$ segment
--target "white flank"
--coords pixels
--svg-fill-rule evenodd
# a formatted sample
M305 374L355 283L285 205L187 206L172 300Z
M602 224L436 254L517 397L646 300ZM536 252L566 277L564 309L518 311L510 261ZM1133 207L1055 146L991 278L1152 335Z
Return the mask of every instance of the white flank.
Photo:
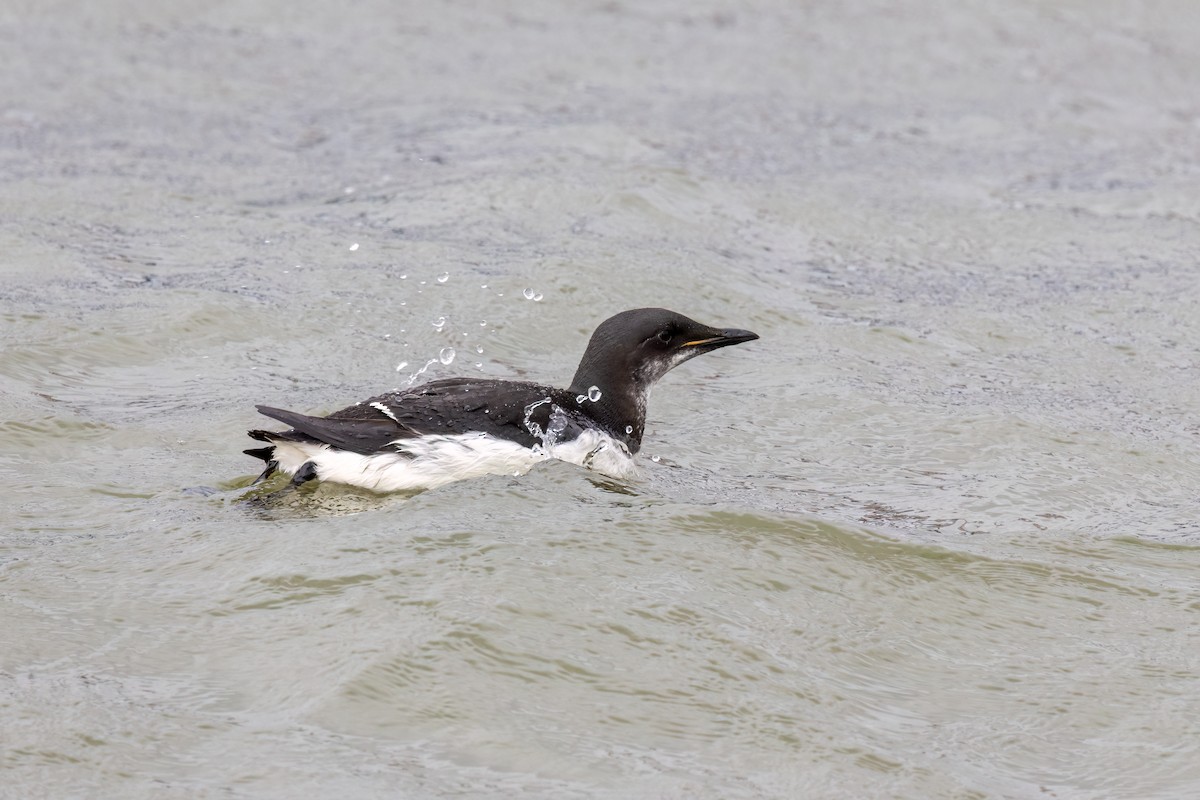
M532 449L482 433L436 436L397 440L390 445L396 451L364 455L331 448L324 444L275 441L274 457L281 472L293 474L306 462L313 462L319 480L341 483L381 492L427 489L464 479L489 474L524 474L536 463L553 458L580 465L618 479L632 477L636 472L636 466L624 443L598 431L586 430L576 439L551 446L548 453L542 446Z

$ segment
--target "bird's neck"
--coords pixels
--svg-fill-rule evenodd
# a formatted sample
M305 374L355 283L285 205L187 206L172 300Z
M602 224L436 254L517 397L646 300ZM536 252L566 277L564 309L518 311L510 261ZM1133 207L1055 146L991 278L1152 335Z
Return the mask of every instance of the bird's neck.
M616 438L626 443L633 454L639 450L645 424L648 388L629 381L620 386L611 386L611 378L607 381L581 368L576 374L569 390L581 410ZM599 399L592 401L589 396L593 387L600 392Z

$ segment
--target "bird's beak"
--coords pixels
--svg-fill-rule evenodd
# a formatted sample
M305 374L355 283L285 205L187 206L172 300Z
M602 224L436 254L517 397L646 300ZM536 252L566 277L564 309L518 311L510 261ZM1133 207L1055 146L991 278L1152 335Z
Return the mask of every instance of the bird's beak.
M731 329L713 330L714 335L682 343L680 347L700 347L709 350L759 339L759 335L747 330L729 328Z

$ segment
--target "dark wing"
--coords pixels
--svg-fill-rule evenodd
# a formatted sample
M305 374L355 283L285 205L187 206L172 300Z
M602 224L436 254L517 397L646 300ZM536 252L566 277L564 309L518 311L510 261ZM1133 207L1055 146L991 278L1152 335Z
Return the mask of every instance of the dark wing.
M329 417L313 417L286 410L259 405L257 409L260 413L291 426L292 430L280 433L252 431L250 435L254 438L267 440L278 439L322 442L336 448L367 455L376 452L391 442L406 435L395 423L387 419L336 419Z
M293 431L264 434L277 439L297 438L325 443L337 448L363 454L377 452L396 440L432 434L458 434L479 431L531 447L540 441L533 432L547 429L552 407L568 408L575 405L565 391L528 383L465 378L435 381L410 390L377 396L324 417L314 417L263 406L258 407L259 412L292 427Z

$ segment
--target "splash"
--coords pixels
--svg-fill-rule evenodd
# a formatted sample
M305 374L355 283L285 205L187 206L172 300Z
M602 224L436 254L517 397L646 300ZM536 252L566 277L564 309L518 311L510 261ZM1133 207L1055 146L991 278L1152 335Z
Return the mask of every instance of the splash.
M544 441L545 434L540 424L532 420L532 416L535 410L544 405L553 403L550 397L546 397L526 406L524 412L524 426L534 437Z
M554 447L560 443L560 438L570 424L570 419L566 413L547 396L525 407L524 426L539 441L532 449L536 454L550 458ZM533 420L532 416L536 409L547 404L551 404L546 427L544 431L541 425Z
M432 365L440 363L440 358L433 358L435 359L430 359L419 369L409 376L406 386L412 386L416 379L427 371Z

